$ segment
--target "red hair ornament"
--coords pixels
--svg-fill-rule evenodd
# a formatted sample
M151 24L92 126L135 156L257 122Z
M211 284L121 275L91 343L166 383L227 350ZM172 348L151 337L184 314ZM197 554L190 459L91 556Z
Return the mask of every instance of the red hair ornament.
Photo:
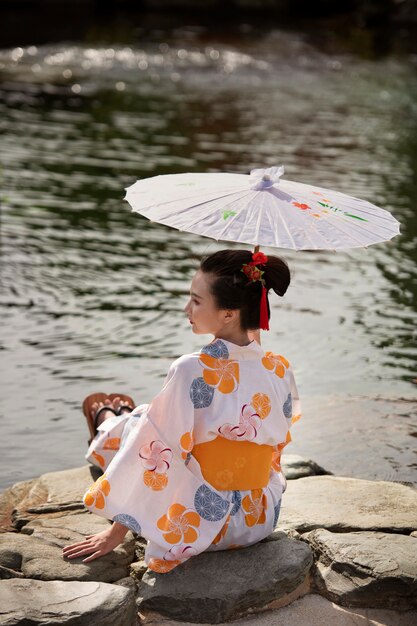
M250 282L255 282L260 281L262 285L262 290L260 304L260 318L259 327L263 330L269 330L268 310L267 301L267 290L265 285L265 281L262 277L264 273L257 265L265 265L269 258L261 252L257 252L252 255L252 261L248 264L244 264L241 271L245 274Z

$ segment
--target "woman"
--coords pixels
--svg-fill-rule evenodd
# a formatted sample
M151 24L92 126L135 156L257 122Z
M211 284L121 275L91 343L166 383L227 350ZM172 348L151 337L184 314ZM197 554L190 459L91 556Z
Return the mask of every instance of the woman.
M287 264L280 258L242 250L223 250L204 258L191 284L190 299L184 309L195 334L214 334L214 340L197 353L182 356L172 364L162 390L149 405L141 405L128 414L123 413L123 401L115 398L110 411L98 403L94 408L103 420L90 446L87 459L108 469L84 496L85 505L93 512L113 520L109 529L89 537L85 541L64 548L64 556L71 558L88 555L83 562L88 562L109 552L121 542L129 528L148 539L144 560L153 571L166 573L192 556L207 550L230 549L254 544L271 533L277 522L285 481L280 464L281 449L290 441L289 428L300 416L299 399L291 367L285 358L263 350L252 338L259 328L267 328L270 312L267 295L270 288L283 297L291 280Z

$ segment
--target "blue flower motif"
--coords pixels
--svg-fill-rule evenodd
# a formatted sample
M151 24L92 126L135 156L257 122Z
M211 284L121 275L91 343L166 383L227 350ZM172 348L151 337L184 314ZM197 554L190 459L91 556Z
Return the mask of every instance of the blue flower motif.
M280 512L281 504L281 499L276 506L274 508L274 517L273 528L275 528L278 521L279 516Z
M201 352L209 355L215 358L224 359L229 359L229 354L228 349L224 342L219 339L205 346L201 350Z
M228 512L230 503L215 492L205 485L201 485L196 491L194 499L194 506L196 510L202 518L208 521L220 521Z
M127 527L132 531L138 534L142 533L141 532L141 527L139 523L135 518L128 514L122 513L114 516L113 519L114 522L117 522Z
M232 499L233 507L230 513L231 517L237 514L241 506L241 503L242 499L240 491L236 490L233 493Z
M292 397L290 392L284 404L283 405L283 411L286 418L289 419L292 417Z
M190 397L193 404L195 408L204 408L209 406L212 402L215 389L206 383L202 377L198 377L192 381L190 388Z
M190 452L188 452L186 458L184 462L186 467L188 465L191 459L192 455L192 453Z

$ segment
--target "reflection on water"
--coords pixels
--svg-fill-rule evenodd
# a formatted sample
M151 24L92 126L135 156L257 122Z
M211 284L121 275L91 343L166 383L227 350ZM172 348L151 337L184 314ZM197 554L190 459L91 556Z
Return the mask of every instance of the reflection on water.
M256 40L242 37L231 42L213 41L191 31L180 39L174 33L161 44L156 36L139 46L43 46L0 51L0 108L2 207L1 379L5 387L2 394L1 486L47 471L83 462L86 432L79 401L90 391L128 391L138 402L147 401L158 391L171 360L179 355L199 348L208 338L192 336L182 312L190 280L200 255L222 247L213 241L167 229L131 213L123 201L124 189L140 177L183 171L240 171L284 163L287 178L334 188L367 199L392 211L401 224L402 235L388 243L361 250L342 252L282 252L293 269L293 284L283 300L271 299L273 313L272 331L264 337L265 346L288 356L296 371L306 417L296 430L291 451L309 455L336 473L409 481L416 480L415 436L416 346L416 251L417 87L411 59L399 56L366 62L348 54L330 54L312 46L301 33L272 32Z

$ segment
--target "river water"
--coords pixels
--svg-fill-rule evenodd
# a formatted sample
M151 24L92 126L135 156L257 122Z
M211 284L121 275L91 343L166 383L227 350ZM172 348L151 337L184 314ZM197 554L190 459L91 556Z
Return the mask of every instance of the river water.
M279 251L292 267L293 282L284 299L272 296L272 330L263 336L264 347L285 355L294 367L304 410L304 418L295 427L289 452L310 456L329 470L342 475L417 482L416 347L417 291L416 283L417 107L416 55L394 54L369 59L341 45L321 45L319 38L294 30L251 34L249 27L232 37L214 37L202 29L185 28L169 32L157 31L126 43L117 40L59 44L0 50L1 252L0 348L1 352L0 487L46 472L83 464L87 433L80 407L83 396L92 391L129 391L138 403L149 401L159 389L171 361L181 354L196 350L211 338L194 336L182 311L198 256L225 247L211 240L171 230L131 213L123 198L125 188L139 178L173 172L229 171L247 173L251 168L285 164L287 178L336 189L366 199L391 211L401 223L401 236L367 249L333 253Z

